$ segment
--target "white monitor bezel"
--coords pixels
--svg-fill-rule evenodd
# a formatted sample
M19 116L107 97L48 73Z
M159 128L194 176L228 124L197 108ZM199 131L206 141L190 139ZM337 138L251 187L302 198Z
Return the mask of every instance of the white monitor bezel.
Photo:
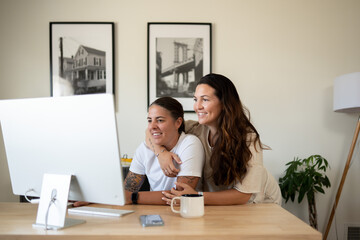
M110 94L87 94L89 95L58 97L0 100L0 120L12 186L13 193L17 195L40 196L43 173L58 174L70 174L76 177L72 180L69 196L69 200L90 202L117 205L125 205L122 169L121 169L114 103L114 96ZM29 189L35 190L28 193Z

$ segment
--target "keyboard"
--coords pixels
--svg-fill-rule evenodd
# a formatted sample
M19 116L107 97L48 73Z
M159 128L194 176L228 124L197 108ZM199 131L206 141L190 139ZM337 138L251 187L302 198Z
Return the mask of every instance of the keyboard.
M117 209L103 208L91 207L84 206L80 207L77 207L68 209L68 213L71 214L85 214L90 215L105 216L120 217L127 214L134 212L133 210L123 210Z

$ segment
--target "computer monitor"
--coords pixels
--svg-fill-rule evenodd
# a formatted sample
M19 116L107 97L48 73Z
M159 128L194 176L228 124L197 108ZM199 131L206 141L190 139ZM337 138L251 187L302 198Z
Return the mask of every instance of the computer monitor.
M70 174L74 176L71 182L69 200L116 205L125 205L123 185L123 179L121 166L115 114L114 109L114 96L110 94L88 94L88 95L60 97L39 98L6 100L0 100L0 121L9 169L13 193L17 195L40 196L43 177L44 173L53 174Z

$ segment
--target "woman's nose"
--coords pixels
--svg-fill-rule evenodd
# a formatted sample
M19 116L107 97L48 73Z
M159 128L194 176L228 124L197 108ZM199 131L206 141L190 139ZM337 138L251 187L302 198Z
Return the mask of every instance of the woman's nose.
M194 108L197 109L201 109L202 107L202 103L201 105L200 101L198 101L194 103Z
M156 128L156 122L150 122L149 125L149 129L152 129Z

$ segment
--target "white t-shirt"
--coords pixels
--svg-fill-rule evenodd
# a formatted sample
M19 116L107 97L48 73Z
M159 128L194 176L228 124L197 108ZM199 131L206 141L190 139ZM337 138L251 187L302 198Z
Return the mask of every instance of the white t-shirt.
M175 186L176 177L171 178L165 176L161 168L158 160L153 151L148 148L144 141L137 149L134 156L129 170L134 173L147 176L150 186L150 191L156 191L169 190ZM194 135L182 133L177 143L171 152L176 153L180 158L183 163L179 166L180 170L177 176L192 176L201 177L205 159L204 150L200 140Z

